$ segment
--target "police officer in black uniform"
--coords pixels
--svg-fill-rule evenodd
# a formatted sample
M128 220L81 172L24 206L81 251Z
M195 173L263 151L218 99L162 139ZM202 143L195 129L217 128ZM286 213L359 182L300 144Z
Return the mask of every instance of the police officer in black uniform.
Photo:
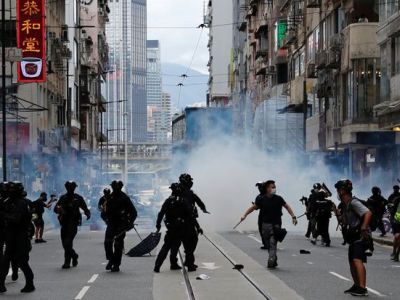
M10 267L10 262L15 262L17 268L20 268L24 275L26 280L25 287L20 291L23 293L29 293L35 290L33 279L34 279L34 275L29 265L29 253L31 249L31 239L33 235L31 216L30 203L25 197L23 185L19 182L11 182L9 185L9 196L2 204L1 217L4 221L5 243L5 252L1 263L0 274L0 293L3 293L7 291L4 284Z
M120 267L124 245L124 240L127 231L131 230L134 226L134 222L137 216L137 212L130 198L122 191L123 185L123 181L113 181L111 185L113 192L112 192L105 208L104 215L107 225L104 244L106 255L108 262L106 266L106 270L111 270L111 272L120 272Z
M80 226L82 222L82 218L80 210L81 208L89 221L91 214L82 196L75 193L77 185L74 181L66 181L65 186L67 193L61 196L54 209L54 212L58 214L58 218L61 226L61 239L64 250L64 263L62 266L63 269L69 269L72 259L72 266L75 267L78 265L78 255L73 248L73 242L78 230L78 226Z
M182 197L182 191L179 183L174 183L169 187L172 191L171 195L163 204L157 218L156 225L157 231L159 232L161 228L161 222L165 215L165 223L167 230L164 240L164 243L158 255L155 263L154 272L159 273L162 264L170 251L170 270L178 270L182 268L178 264L177 257L178 251L184 236L186 225L192 216L192 213Z
M99 200L98 205L98 209L100 212L101 217L104 222L107 223L106 220L105 213L108 201L110 199L111 195L111 191L109 188L105 188L103 191L103 195Z
M2 214L4 210L3 204L6 200L8 196L8 182L1 182L0 185L0 214ZM5 233L4 230L4 217L0 218L0 262L2 261L4 252Z
M383 216L386 210L386 205L387 207L388 202L381 194L381 190L379 187L375 186L371 189L372 195L368 198L366 203L368 208L369 208L373 215L373 219L370 224L371 231L376 231L374 230L378 229L381 231L381 237L385 236L386 232L385 227L383 223Z
M183 244L185 251L185 261L184 265L187 266L189 272L196 271L197 267L195 261L194 252L197 246L198 240L198 233L202 234L203 232L199 225L197 221L198 215L196 205L205 213L209 213L207 210L205 205L202 201L191 189L193 185L193 179L190 175L185 173L180 175L179 180L182 190L182 196L188 208L192 213L192 217L188 220L183 240Z
M330 219L332 216L332 212L333 210L337 216L336 207L331 200L327 199L327 192L323 190L321 185L318 183L313 185L315 191L313 200L311 203L312 207L311 208L312 214L314 214L316 227L313 233L313 240L311 240L311 243L316 244L317 237L321 236L324 243L326 247L330 247L331 241L329 233L329 227Z

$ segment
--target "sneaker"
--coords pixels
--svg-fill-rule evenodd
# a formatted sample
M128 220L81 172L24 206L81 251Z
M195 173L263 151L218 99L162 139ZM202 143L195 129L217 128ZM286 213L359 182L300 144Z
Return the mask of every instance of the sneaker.
M395 262L399 262L399 255L395 255L397 256L394 256L393 261Z
M261 246L260 249L265 250L269 250L269 248L265 246Z
M24 288L22 290L21 288L21 293L31 293L31 292L35 291L35 286L32 284L26 284Z
M43 239L39 239L39 243L47 243L47 241Z
M170 268L170 270L181 270L182 269L181 266L177 265L171 265Z
M189 266L187 270L189 271L187 272L194 272L198 269L197 268L194 264L193 266Z
M278 266L277 261L278 260L269 259L271 260L268 260L267 268L272 269L276 268Z
M35 243L37 244L40 243L40 239L35 239Z
M116 265L112 266L111 271L112 272L120 272L120 270L119 266L114 266Z
M62 267L62 269L69 269L70 267L70 265L68 264L63 264Z
M357 287L354 283L353 286L343 292L346 294L349 294Z
M105 269L108 271L112 269L112 265L113 265L111 261L110 260L107 264Z
M362 288L357 286L357 287L354 288L350 293L351 295L356 296L368 296L368 292L366 288Z

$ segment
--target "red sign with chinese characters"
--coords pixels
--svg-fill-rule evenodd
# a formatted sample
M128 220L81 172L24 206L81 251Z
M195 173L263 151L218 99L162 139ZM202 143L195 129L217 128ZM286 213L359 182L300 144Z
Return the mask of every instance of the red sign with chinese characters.
M18 82L44 82L46 79L46 63L45 40L45 0L16 0L17 24L17 44L18 48L22 49L22 61L18 63Z

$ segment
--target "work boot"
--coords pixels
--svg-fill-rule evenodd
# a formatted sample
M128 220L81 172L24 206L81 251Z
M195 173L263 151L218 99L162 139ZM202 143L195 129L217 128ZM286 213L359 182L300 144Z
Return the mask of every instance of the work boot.
M197 270L197 266L195 265L191 265L193 266L188 266L187 268L188 272L195 272Z
M7 290L5 286L3 285L5 284L1 285L0 286L0 293L5 293Z
M79 256L76 254L72 259L72 266L75 267L78 265L78 260Z
M175 264L170 266L170 270L181 270L182 269L181 266L177 265L179 264Z
M13 272L11 277L12 281L17 281L19 276L18 277L18 272Z
M160 273L160 267L159 266L155 266L154 269L155 274L156 273Z
M62 264L62 269L69 269L70 267L70 260L69 259L65 259L63 266Z
M269 259L268 261L267 268L272 269L276 268L278 266L277 261L276 259Z
M120 272L120 270L119 266L115 265L114 264L111 268L111 272Z
M111 261L110 260L107 264L105 269L109 271L110 270L111 270L113 265Z
M26 283L25 287L22 290L21 288L21 293L30 293L34 291L35 291L35 287L33 283L33 282L29 283Z

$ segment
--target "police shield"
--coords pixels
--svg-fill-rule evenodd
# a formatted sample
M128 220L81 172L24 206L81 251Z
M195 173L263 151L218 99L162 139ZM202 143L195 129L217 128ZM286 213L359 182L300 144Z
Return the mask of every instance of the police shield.
M156 232L150 234L137 245L127 252L126 255L130 257L140 257L146 254L150 254L151 251L156 248L160 241L161 237L161 233L160 232Z

